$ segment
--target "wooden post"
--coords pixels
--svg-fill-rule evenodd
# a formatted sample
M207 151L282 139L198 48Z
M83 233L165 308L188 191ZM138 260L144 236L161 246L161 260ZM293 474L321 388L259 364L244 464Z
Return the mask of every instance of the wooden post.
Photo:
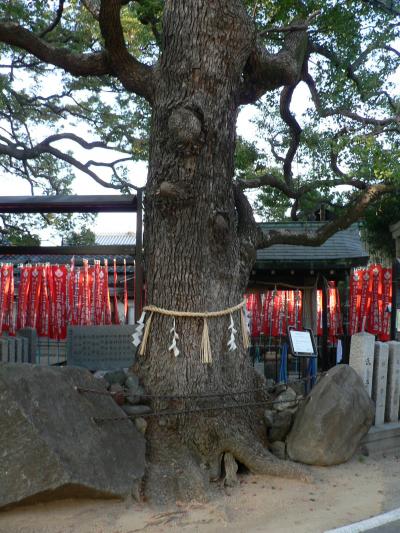
M142 300L143 298L143 248L142 227L143 205L143 189L139 189L137 192L137 212L136 235L135 265L135 278L136 282L135 287L135 322L137 322L141 316L143 304Z

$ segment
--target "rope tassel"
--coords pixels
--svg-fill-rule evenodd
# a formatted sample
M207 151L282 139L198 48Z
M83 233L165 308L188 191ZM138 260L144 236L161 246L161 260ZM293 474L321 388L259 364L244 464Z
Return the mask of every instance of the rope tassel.
M228 342L228 350L233 351L237 349L236 340L235 336L237 332L234 322L233 313L240 312L241 318L241 330L243 345L246 350L250 347L248 327L244 311L246 300L243 300L240 304L220 311L200 312L196 312L172 310L165 309L152 305L145 306L133 337L133 343L136 347L140 342L139 355L144 355L145 353L149 336L154 313L166 316L174 317L173 326L170 332L172 335L172 341L168 349L173 352L174 356L177 357L181 354L176 343L179 337L176 331L175 322L176 317L183 318L194 319L203 318L203 329L201 343L201 362L205 364L212 364L212 358L211 345L209 335L208 319L222 317L230 314L230 323L228 330L230 333L230 339ZM144 324L145 312L151 313ZM141 339L143 332L143 341Z
M211 345L210 346L209 332L207 320L208 319L204 318L204 322L203 329L201 345L201 362L205 364L211 364L212 360Z
M151 312L149 317L145 324L144 332L143 337L140 348L139 355L144 355L144 354L146 350L147 343L149 336L150 329L152 318L154 313L152 312Z
M250 347L250 343L248 330L247 323L244 310L243 311L243 307L240 312L241 318L241 324L242 336L243 346L246 350Z

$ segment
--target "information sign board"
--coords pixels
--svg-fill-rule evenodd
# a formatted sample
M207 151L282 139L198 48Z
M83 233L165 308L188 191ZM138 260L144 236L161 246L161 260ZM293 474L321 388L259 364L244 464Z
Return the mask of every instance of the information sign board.
M291 352L294 356L299 357L317 357L317 350L315 340L311 329L297 330L290 327L288 331L288 334Z

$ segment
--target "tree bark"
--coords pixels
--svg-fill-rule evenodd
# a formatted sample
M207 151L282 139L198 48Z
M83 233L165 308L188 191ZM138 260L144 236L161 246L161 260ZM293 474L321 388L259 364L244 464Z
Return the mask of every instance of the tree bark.
M243 264L243 236L240 230L240 214L236 208L233 181L236 120L239 106L243 71L254 44L254 29L241 1L166 0L163 24L163 53L155 73L156 78L151 133L149 170L145 202L145 234L144 241L148 303L170 310L202 312L222 310L238 304L242 300L253 258L249 253L247 264ZM147 497L162 502L205 497L210 479L219 477L222 454L227 451L255 472L297 475L299 468L273 458L264 446L260 410L239 408L151 419L147 429L149 465L145 488ZM203 364L200 359L200 347L203 324L202 319L176 318L180 355L176 358L170 350L172 318L154 314L146 353L138 358L138 369L148 394L187 396L195 394L220 393L260 388L260 382L237 333L238 349L230 352L227 347L229 316L208 320L213 359L211 364ZM252 393L226 399L214 398L195 400L153 401L153 409L185 409L255 401L266 396ZM235 328L240 331L239 314L234 313Z

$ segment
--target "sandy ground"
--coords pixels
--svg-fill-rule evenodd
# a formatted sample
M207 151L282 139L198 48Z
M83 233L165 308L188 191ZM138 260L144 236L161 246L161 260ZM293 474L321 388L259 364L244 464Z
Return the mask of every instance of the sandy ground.
M0 513L0 533L88 533L181 532L218 533L224 531L231 533L253 532L280 533L318 533L334 527L357 521L400 506L400 455L390 454L372 457L356 456L347 464L329 468L312 467L314 480L311 484L269 477L242 475L238 486L232 489L221 489L219 498L206 504L195 503L179 504L173 509L154 509L145 504L107 500L69 500L24 507Z

